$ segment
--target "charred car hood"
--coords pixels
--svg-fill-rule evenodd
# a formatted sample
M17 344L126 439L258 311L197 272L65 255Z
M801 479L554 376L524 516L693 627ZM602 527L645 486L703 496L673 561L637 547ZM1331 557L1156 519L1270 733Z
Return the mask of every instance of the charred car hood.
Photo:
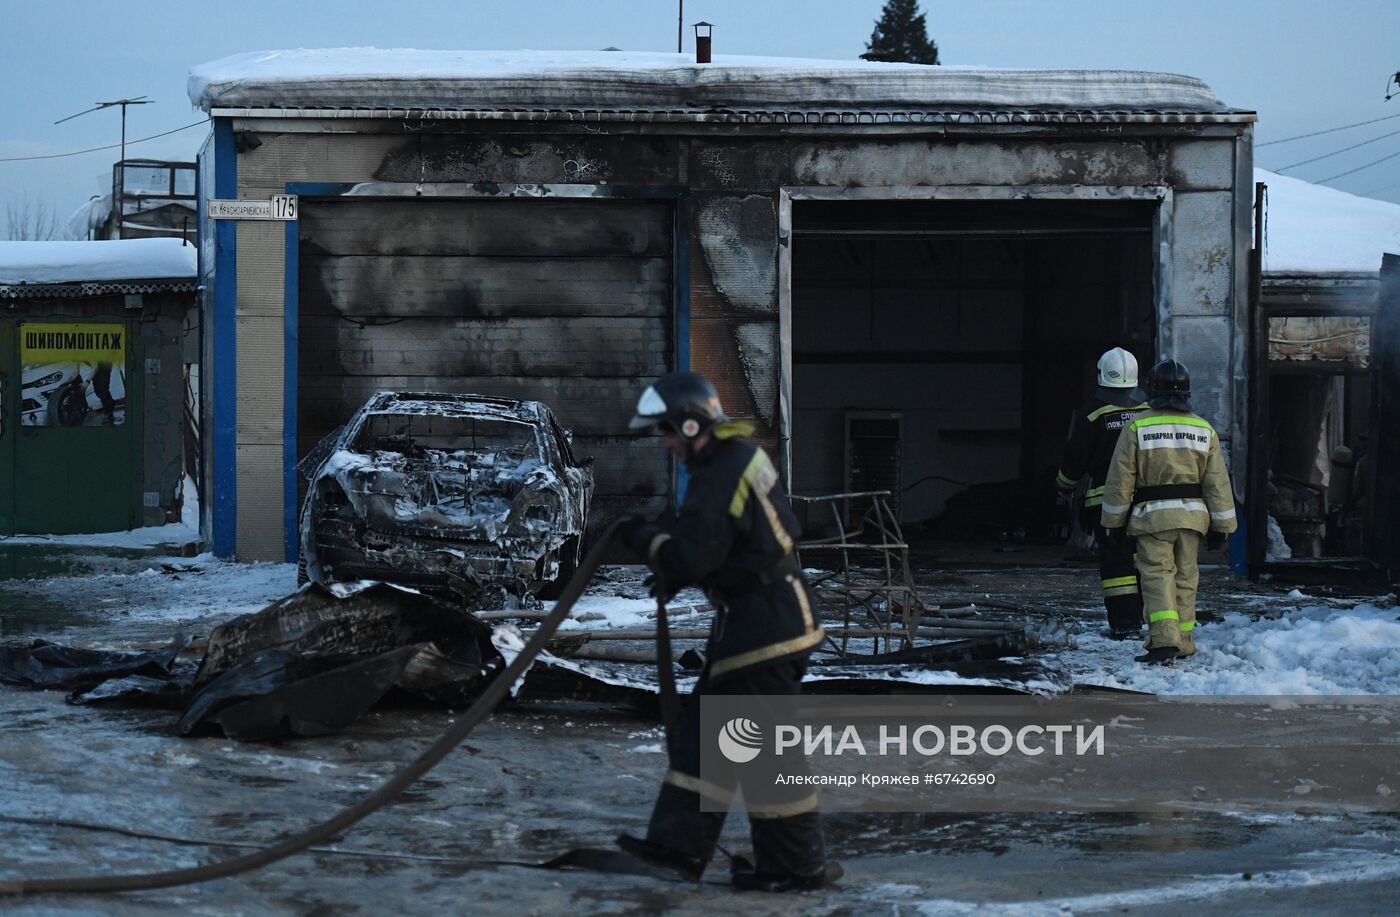
M420 458L393 452L378 452L368 455L341 449L330 456L319 477L333 479L358 517L371 529L455 540L494 542L515 538L532 539L545 538L556 529L562 497L560 484L554 471L536 459L497 461L495 456L474 453L430 451Z

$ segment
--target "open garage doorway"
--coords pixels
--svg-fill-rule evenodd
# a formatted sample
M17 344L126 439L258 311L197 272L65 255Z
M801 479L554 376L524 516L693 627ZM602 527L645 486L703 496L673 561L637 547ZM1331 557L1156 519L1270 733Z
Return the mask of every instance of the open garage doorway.
M815 495L862 490L886 490L916 555L933 562L1012 553L1017 564L1065 557L1066 519L1056 517L1054 481L1072 414L1093 393L1097 357L1109 347L1124 346L1136 355L1145 374L1155 354L1156 328L1154 234L1159 202L1054 200L794 201L792 205L790 474L795 495Z

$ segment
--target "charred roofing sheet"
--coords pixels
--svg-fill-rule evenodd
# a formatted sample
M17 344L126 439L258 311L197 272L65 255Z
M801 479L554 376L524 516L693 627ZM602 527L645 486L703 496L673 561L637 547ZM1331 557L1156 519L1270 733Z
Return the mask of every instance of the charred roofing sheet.
M309 116L396 117L408 113L423 117L461 117L463 112L531 120L582 115L607 120L707 120L815 123L1028 123L1052 121L1152 120L1253 121L1252 113L1227 107L1202 81L1188 76L1132 71L1006 70L866 62L730 56L717 56L712 64L698 65L686 55L638 52L434 51L361 48L257 52L237 55L191 68L188 84L190 99L199 107L222 114L246 109Z

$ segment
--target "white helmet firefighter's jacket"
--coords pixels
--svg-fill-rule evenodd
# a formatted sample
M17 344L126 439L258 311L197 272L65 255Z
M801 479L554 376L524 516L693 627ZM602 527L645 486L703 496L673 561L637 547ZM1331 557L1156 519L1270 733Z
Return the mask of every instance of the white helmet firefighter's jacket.
M742 435L748 431L740 424L720 424L712 440L686 463L690 476L683 504L669 524L645 526L635 534L636 549L672 590L698 584L716 604L718 612L708 651L708 677L712 683L738 672L789 657L805 658L824 637L793 549L800 529L766 452Z
M1111 529L1127 525L1127 534L1134 536L1183 529L1203 534L1212 530L1229 534L1237 529L1234 501L1218 436L1209 423L1193 413L1168 409L1152 409L1141 414L1123 428L1110 463L1102 497L1102 526Z

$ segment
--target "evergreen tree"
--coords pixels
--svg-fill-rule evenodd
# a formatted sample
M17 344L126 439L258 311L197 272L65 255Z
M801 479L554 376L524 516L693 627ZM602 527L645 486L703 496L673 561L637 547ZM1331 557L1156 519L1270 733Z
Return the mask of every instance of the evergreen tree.
M935 65L939 63L937 43L928 38L924 14L918 12L917 0L887 0L867 45L867 52L861 55L864 60L894 62L908 62Z

